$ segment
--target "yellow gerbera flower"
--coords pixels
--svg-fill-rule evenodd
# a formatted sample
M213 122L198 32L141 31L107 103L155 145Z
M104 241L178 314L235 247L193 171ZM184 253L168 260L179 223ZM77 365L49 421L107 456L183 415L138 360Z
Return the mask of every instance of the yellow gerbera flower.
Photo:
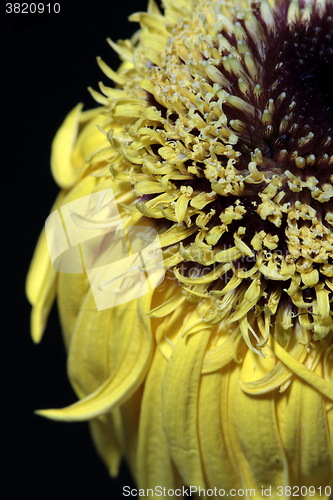
M131 19L140 23L140 30L132 39L110 44L123 61L117 73L99 59L101 70L116 84L112 88L100 83L100 92L90 90L101 107L85 112L80 104L69 114L55 138L52 150L52 173L62 191L53 207L51 236L42 234L28 275L27 292L32 305L32 336L39 342L52 304L56 296L68 355L68 373L80 401L64 409L44 410L39 413L57 420L89 420L96 446L113 476L117 474L120 457L126 457L142 494L157 498L162 487L171 498L186 494L185 485L202 498L228 496L329 498L333 490L333 321L332 317L333 265L333 102L331 82L333 75L333 3L328 0L259 0L252 3L241 0L163 0L164 13L150 0L147 12L134 14ZM114 257L111 278L106 269L119 244L129 243L128 258L144 249L138 230L150 229L158 234L155 257L160 249L164 268L155 262L149 275L149 260L134 269L145 276L146 290L127 286L128 262ZM81 239L71 249L66 238L58 242L68 220L92 237L98 228L98 253L89 267ZM100 220L96 215L102 205L114 212ZM101 290L110 301L101 306L96 296ZM76 213L81 200L88 200L84 213ZM58 245L52 258L52 241Z

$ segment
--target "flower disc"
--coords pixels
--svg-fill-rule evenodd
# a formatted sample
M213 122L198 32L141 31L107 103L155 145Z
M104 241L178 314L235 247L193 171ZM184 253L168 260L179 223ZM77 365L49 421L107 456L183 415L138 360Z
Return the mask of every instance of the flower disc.
M133 15L143 26L141 42L135 52L136 66L128 71L131 77L116 101L112 99L110 110L112 115L128 122L122 133L109 132L109 138L114 148L121 151L122 161L112 167L113 174L131 180L137 199L136 207L146 218L155 219L164 253L166 267L172 270L190 300L209 301L210 307L205 318L209 322L237 321L253 312L274 322L279 303L283 305L284 317L278 319L287 329L296 315L303 327L313 332L315 340L324 338L332 328L331 310L333 265L332 205L333 103L330 83L333 75L333 52L331 39L333 35L333 3L302 3L286 0L274 6L265 0L245 6L232 2L200 2L200 9L184 13L183 20L165 25L157 12ZM125 57L126 47L120 44L115 49ZM267 340L267 330L262 337Z

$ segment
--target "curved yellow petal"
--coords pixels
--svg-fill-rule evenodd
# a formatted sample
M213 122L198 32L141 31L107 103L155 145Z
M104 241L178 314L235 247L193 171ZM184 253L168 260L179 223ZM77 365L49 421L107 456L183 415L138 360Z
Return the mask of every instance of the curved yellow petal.
M116 434L111 413L92 420L89 423L92 438L98 452L102 459L106 464L109 472L112 477L116 477L118 474L121 457Z
M65 273L59 272L57 284L58 300L58 305L61 325L66 347L69 347L70 338L72 337L82 304L89 288L89 284L88 279L85 273ZM73 187L68 193L64 192L61 205L64 205L77 199L88 195L98 190L103 188L104 178L98 178L91 176L84 178Z
M225 341L207 351L205 356L202 370L202 374L206 374L214 372L223 368L232 361L238 359L238 350L240 346L242 339L239 328L236 326L234 331L227 336Z
M257 485L252 473L252 464L242 447L242 443L239 439L237 426L235 424L235 418L237 413L245 410L238 407L238 403L237 396L241 390L239 386L239 382L241 370L241 365L233 363L220 371L223 375L222 382L220 406L221 410L221 423L224 440L228 449L228 455L234 470L238 471L239 481L241 481L242 486L250 489L256 491Z
M47 323L48 317L50 312L56 296L56 273L51 267L45 277L42 290L39 297L34 306L31 313L31 334L32 338L35 343L39 343L42 338Z
M245 393L252 394L264 394L278 388L287 382L294 375L282 362L278 362L270 371L261 378L254 381L245 382L240 379L240 386ZM301 363L304 361L308 352L306 346L301 343L297 344L289 351L291 356L296 359Z
M80 177L85 166L85 162L87 155L96 151L105 140L102 133L97 130L97 123L91 120L97 116L100 112L100 108L86 111L82 111L83 105L80 103L68 114L63 123L56 134L52 144L51 159L51 169L54 179L61 188L67 189L73 186ZM88 124L88 131L83 128ZM82 127L84 132L79 133ZM89 140L87 142L87 136L89 136Z
M126 460L131 470L133 477L137 477L138 464L137 460L138 438L139 428L140 410L142 402L142 398L143 386L141 385L138 390L133 393L128 400L127 400L119 407L112 412L115 429L117 434L117 438L122 455Z
M326 403L319 392L309 385L303 383L301 379L294 378L290 386L288 394L284 393L282 397L278 399L277 412L281 437L288 461L290 470L290 480L291 484L307 487L312 486L317 487L330 484L333 470L331 430L326 412ZM315 490L314 498L320 499L319 490Z
M299 377L317 390L328 398L328 399L333 400L333 386L330 382L319 376L304 365L295 359L276 342L272 336L269 340L269 343L277 357L293 372Z
M39 239L28 274L26 284L26 291L29 299L33 306L31 317L31 331L33 340L36 342L40 341L46 325L48 316L56 295L56 282L58 275L52 264L46 239L45 230L43 230ZM90 194L96 190L103 189L104 178L96 178L92 176L88 176L80 181L69 193L61 192L57 198L52 208L51 213L63 205L83 196ZM61 300L62 304L69 297L67 292ZM74 313L70 309L69 314ZM68 306L64 307L68 310Z
M111 373L107 379L91 394L69 407L62 409L38 410L38 414L55 420L72 421L88 420L113 409L125 401L135 392L142 382L149 367L153 347L149 321L147 319L151 296L147 295L139 299L113 308L109 316L112 327L112 343L111 348L114 352L112 357L114 362L110 367ZM101 354L104 350L106 357L110 346L104 344L100 346L96 337L96 322L100 317L102 311L91 314L91 299L86 302L87 308L83 305L79 319L76 326L75 336L83 335L86 339L91 336L90 348L94 346L95 352ZM82 360L78 352L77 367L75 358L71 363L74 371L71 375L72 383L78 392L85 392L86 385L99 382L99 377L104 374L97 374L96 381L86 370L90 365L84 362L85 358L89 364L90 353ZM103 318L101 327L105 326ZM82 346L84 350L85 345L83 340ZM71 356L77 356L74 351Z
M51 263L44 230L43 230L39 238L29 269L26 281L26 293L31 305L35 305L44 287L45 279L46 275L49 273L52 266ZM61 205L64 198L64 193L60 193L57 198L50 212L51 213Z
M251 466L252 474L257 486L262 486L266 488L272 485L278 485L285 486L289 484L288 465L279 432L274 397L271 392L267 395L253 396L244 393L239 387L235 394L234 403L234 422L238 440L244 454ZM249 349L242 364L241 375L245 381L263 377L271 368L272 360L258 356Z
M107 139L106 134L104 136L102 129L107 121L107 117L101 114L100 113L103 108L94 108L96 109L85 111L82 113L80 121L80 129L79 134L73 148L72 155L72 162L73 166L78 167L85 164L85 162L89 161L92 154L95 162L95 153L105 148L109 151L109 156L112 150L110 144Z
M33 307L31 315L31 333L33 341L37 343L41 340L47 321L48 317L56 295L56 282L57 274L52 266L46 240L45 230L43 230L39 238L29 270L26 282L26 293L29 300ZM52 208L51 212L61 205L64 197L64 193L60 193L57 198Z
M204 332L186 336L180 339L175 346L172 356L168 363L163 383L163 389L164 425L172 458L182 475L184 483L204 487L205 481L200 453L197 430L199 386L203 359L210 335Z
M66 348L69 349L70 344L80 312L82 305L89 290L90 285L85 273L59 273L57 283L57 302L61 326Z
M228 405L228 394L223 391L223 380L229 367L224 370L202 376L199 391L198 418L198 426L199 442L202 458L203 469L207 482L208 487L222 489L240 488L241 484L236 465L231 458L232 451L225 439L225 435L228 431L227 423L223 420L222 411L222 405ZM223 427L226 427L226 433L223 432ZM212 425L208 424L209 421Z
M60 187L65 189L71 187L77 179L77 171L73 169L72 158L72 151L78 134L79 128L80 117L82 110L84 104L80 103L68 114L63 123L57 132L52 144L51 161L51 168L52 174L55 180Z
M115 309L111 308L99 311L97 310L94 298L90 287L81 303L81 307L78 313L70 341L68 351L68 358L67 365L69 378L78 396L82 399L98 390L106 380L111 380L115 373L118 365L122 361L117 345L114 345L114 341L117 337L117 333L113 327L115 320ZM70 317L67 313L65 317L61 317L63 323L67 323ZM73 301L68 303L73 307ZM118 337L120 332L118 324Z
M137 467L139 486L141 488L154 488L157 486L162 486L168 488L175 488L175 484L174 467L172 463L167 440L163 425L163 415L162 386L163 378L166 370L167 362L159 349L157 349L147 378L145 382L140 419L137 461Z

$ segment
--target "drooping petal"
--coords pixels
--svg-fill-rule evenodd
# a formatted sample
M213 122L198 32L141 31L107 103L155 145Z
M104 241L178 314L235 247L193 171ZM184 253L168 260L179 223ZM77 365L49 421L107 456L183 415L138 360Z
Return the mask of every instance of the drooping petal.
M56 294L56 284L57 274L52 265L46 239L45 231L44 229L39 238L29 270L26 282L26 291L28 299L33 306L31 317L31 332L34 342L38 343L41 339L47 322L48 316L54 301ZM64 198L64 194L60 192L51 210L51 213L59 207L62 203Z
M91 119L96 117L101 112L98 108L82 112L82 104L78 104L67 116L64 122L57 133L52 144L51 167L53 177L61 188L67 189L73 186L75 182L79 179L85 166L85 160L89 155L97 150L99 146L105 143L103 136L97 129L97 123L93 121L91 124ZM89 125L89 140L87 143L87 132L77 141L80 129L88 123ZM80 146L83 142L82 152L79 153Z
M164 425L172 458L180 471L185 482L194 486L205 486L204 474L202 465L197 431L199 386L203 359L210 335L204 331L182 337L178 341L174 348L172 356L168 363L163 382L163 389Z
M122 455L126 460L131 470L133 477L137 477L138 473L138 467L137 458L140 411L142 399L143 386L140 386L121 406L116 408L112 413L113 421L116 432L117 438Z
M246 452L243 448L238 433L238 429L235 423L235 414L243 410L239 407L237 397L240 390L239 383L241 368L240 364L234 363L222 370L223 375L222 380L221 399L220 403L221 413L221 421L223 438L227 445L229 458L234 470L238 472L238 481L240 481L243 487L249 488L255 491L258 486L252 471L252 463L248 459ZM234 486L227 483L227 489Z
M227 404L227 395L222 393L223 387L223 380L229 368L202 376L199 392L198 421L199 446L201 451L203 468L208 487L222 489L240 488L241 484L236 465L231 458L232 452L225 439L225 436L228 432L228 423L224 421L221 406ZM209 421L213 425L207 425ZM225 433L222 431L225 427Z
M73 334L78 315L89 288L89 282L87 276L83 271L79 273L70 273L58 272L58 304L61 324L63 332L65 343L68 349L70 339ZM103 189L105 179L92 176L87 176L75 185L68 193L64 194L61 205L65 205L90 194ZM48 258L50 262L50 256L48 251Z
M76 403L66 408L57 410L39 410L37 414L58 420L70 421L75 420L87 420L100 415L115 408L125 401L137 390L144 378L149 367L152 351L152 339L149 321L147 319L147 313L150 307L150 299L149 294L131 302L104 311L97 311L91 293L89 293L84 303L78 318L73 338L80 339L76 344L80 351L73 350L73 341L70 347L70 366L70 375L72 382L78 393L82 395L89 393L90 385L100 385L95 391ZM112 329L112 343L99 345L97 335L99 322L105 328L105 317ZM105 372L98 371L96 380L89 371L90 361L94 356L97 360L97 369L104 368ZM103 381L106 370L110 370L110 376ZM86 344L92 348L92 352L86 349ZM111 355L110 365L107 358L108 354Z
M44 230L40 236L34 252L34 254L27 277L26 284L26 294L31 304L33 305L37 302L42 290L45 277L48 272L51 264ZM61 205L64 198L64 194L61 191L51 209L50 214Z
M94 419L89 422L91 434L96 448L102 459L106 464L109 472L112 477L116 477L118 473L121 457L120 451L117 438L116 432L111 413Z
M163 486L167 488L175 488L175 479L174 468L169 451L168 442L164 428L163 421L163 417L162 384L167 364L166 360L161 353L159 349L157 349L145 383L140 419L137 461L137 469L140 488L154 488L157 486Z

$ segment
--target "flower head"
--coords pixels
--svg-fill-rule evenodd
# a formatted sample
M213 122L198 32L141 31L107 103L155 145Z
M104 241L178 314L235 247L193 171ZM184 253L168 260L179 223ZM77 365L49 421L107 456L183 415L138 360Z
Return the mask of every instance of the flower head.
M84 113L79 105L68 115L53 144L52 171L62 191L54 209L82 197L112 187L122 223L127 228L143 225L156 229L166 271L164 281L146 295L98 312L86 275L57 273L49 263L44 235L38 246L28 280L28 294L33 306L33 335L38 341L56 293L69 359L69 377L81 401L62 410L45 410L42 414L60 420L90 420L95 441L112 474L116 474L119 457L125 455L141 488L162 485L172 488L181 483L204 488L254 488L259 498L261 486L327 486L333 482L333 322L332 318L333 264L333 97L330 83L333 76L333 4L328 1L282 0L278 1L164 0L164 14L151 0L147 12L132 15L142 28L132 39L111 44L123 61L117 73L99 59L100 67L116 86L99 85L101 93L90 90L101 107Z

